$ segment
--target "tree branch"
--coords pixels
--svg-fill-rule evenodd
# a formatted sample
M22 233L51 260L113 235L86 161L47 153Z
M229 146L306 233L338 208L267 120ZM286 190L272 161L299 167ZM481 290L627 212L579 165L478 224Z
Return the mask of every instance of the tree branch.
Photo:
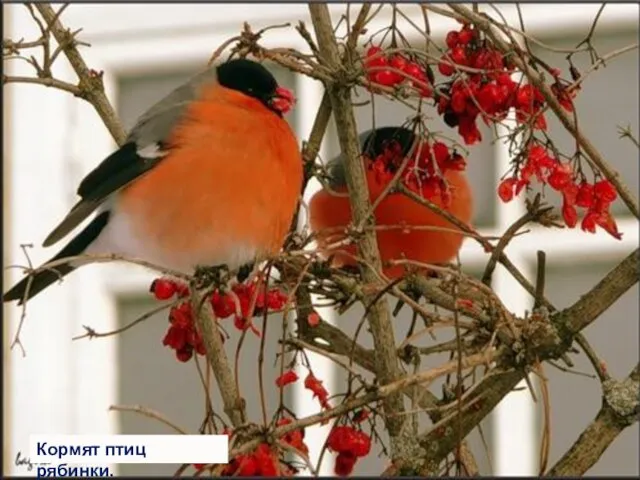
M357 225L373 225L373 218L366 219L370 206L364 166L360 155L357 132L351 99L350 87L338 82L326 85L330 98L338 132L341 149L346 156L345 169L346 181L352 207L353 223ZM396 353L396 344L387 300L381 296L375 303L367 302L369 306L368 321L370 325L376 351L376 372L381 385L391 382L401 376L401 371ZM327 4L309 4L309 11L317 38L321 59L331 70L336 71L336 80L345 75L344 66L341 60L328 9ZM360 266L363 282L375 284L380 283L376 272L381 270L381 263L375 231L364 231L356 243L365 264ZM386 415L385 420L394 448L393 456L407 457L398 451L403 447L396 440L401 433L404 417L400 414L405 411L402 397L400 393L389 396L384 404ZM367 300L374 301L376 297L372 296Z
M198 290L197 282L193 280L190 285L191 297L191 307L196 324L202 336L206 351L206 356L213 370L224 404L224 410L235 427L242 425L246 422L245 401L240 396L224 347L223 342L217 327L217 320L214 314L210 303L202 292Z
M584 430L573 445L565 454L545 475L553 477L581 477L595 465L605 451L624 430L637 422L640 414L640 403L638 399L640 378L639 369L637 365L624 381L613 381L609 388L609 395L607 395L606 388L602 406L595 418ZM622 404L623 409L612 407L611 403L615 401ZM616 392L613 396L614 400L607 400L612 397L612 392Z
M92 74L78 50L73 36L69 30L63 26L50 4L37 2L33 4L42 16L51 32L79 78L79 83L78 87L81 92L80 97L85 99L91 103L118 145L122 145L126 138L126 134L111 104L105 94L102 80L100 76Z

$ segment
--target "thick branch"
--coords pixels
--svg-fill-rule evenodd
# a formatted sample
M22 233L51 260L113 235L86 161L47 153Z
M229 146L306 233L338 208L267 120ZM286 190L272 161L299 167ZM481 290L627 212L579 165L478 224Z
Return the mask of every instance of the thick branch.
M640 380L639 369L637 365L629 376L622 382L613 381L614 385L607 395L606 391L602 406L593 422L589 424L569 450L565 454L548 472L545 476L557 477L561 476L566 477L570 476L581 477L591 468L595 465L602 455L615 439L628 427L636 423L640 414L638 395L638 384ZM611 405L607 398L611 398L612 393L623 404L626 411L620 411Z
M345 166L346 182L350 197L354 224L363 225L373 225L373 218L367 219L370 206L364 166L360 156L357 132L351 99L351 92L349 86L333 83L326 86L331 101L339 137L340 146L347 159ZM400 376L401 372L396 353L396 344L387 301L383 296L369 307L368 320L370 324L376 352L376 372L381 385L387 384ZM331 70L336 71L336 76L339 80L343 68L328 9L326 4L310 4L309 9L318 42L321 59ZM364 231L357 242L360 254L364 260L361 270L363 282L374 284L380 283L376 273L382 269L375 231ZM397 437L400 433L403 422L404 405L400 394L393 394L385 401L386 422L391 438Z
M567 350L571 344L572 335L589 325L603 312L607 310L613 303L638 281L638 249L625 259L600 282L573 305L552 317L552 322L560 328L560 333L564 336L562 344L538 353L536 357L540 360L545 360ZM420 436L420 442L428 449L429 468L435 468L455 447L459 428L464 438L487 414L489 414L496 406L525 376L524 369L504 373L495 374L484 379L469 397L464 402L463 409L467 409L472 402L476 402L476 407L459 418L453 410L446 425L450 433L443 438L434 428Z
M636 249L602 279L588 294L584 295L574 304L554 316L554 322L564 326L570 332L575 334L588 326L614 303L629 289L638 282L640 273L640 250Z
M39 11L79 78L79 88L82 94L80 96L92 104L118 145L122 145L126 138L126 134L114 110L105 94L102 79L91 72L77 48L71 32L62 25L50 4L46 3L34 3L35 8Z
M207 359L212 367L224 404L224 410L235 427L242 425L246 422L245 401L240 396L224 347L217 325L217 320L212 310L210 303L198 289L197 285L192 282L191 289L191 306L196 323L204 341Z

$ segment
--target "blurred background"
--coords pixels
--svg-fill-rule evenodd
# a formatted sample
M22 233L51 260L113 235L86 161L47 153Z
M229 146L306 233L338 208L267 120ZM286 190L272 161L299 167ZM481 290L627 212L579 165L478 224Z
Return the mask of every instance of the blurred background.
M119 336L72 341L87 325L102 333L125 325L156 306L147 289L154 276L141 268L123 265L103 265L84 268L28 303L21 338L26 354L19 348L8 349L23 312L16 306L4 306L4 420L5 475L34 475L23 466L14 466L16 455L28 456L30 433L170 433L161 424L135 414L108 412L109 405L143 405L158 411L190 432L197 432L203 417L204 400L194 363L180 364L161 342L167 327L167 313L159 314ZM127 129L147 107L205 66L210 55L222 42L240 31L245 20L256 30L268 25L305 20L311 30L306 6L254 4L182 5L73 4L63 13L62 22L71 29L84 28L80 38L92 45L82 50L89 67L104 71L105 87ZM41 240L74 202L77 183L115 146L91 106L66 93L36 85L3 86L4 143L4 265L25 265L27 261L19 245L33 243L28 256L35 265L47 260L51 253L39 247ZM575 301L638 245L637 224L619 201L614 210L623 238L620 242L601 232L595 235L574 231L536 229L514 240L507 250L512 261L533 279L537 249L548 252L547 295L560 308ZM627 139L619 139L616 126L628 126L638 136L638 50L616 58L586 80L576 102L581 127L638 196L638 151ZM482 426L489 454L476 430L469 438L484 475L536 475L542 411L526 390L510 394ZM594 417L601 404L598 380L544 367L550 383L552 434L550 465L556 461ZM522 202L500 203L494 190L510 159L504 145L486 141L473 148L467 166L476 199L475 224L486 234L499 235L525 210ZM638 285L634 286L585 333L614 376L625 377L638 361ZM588 32L599 4L523 4L526 30L547 45L572 49ZM638 41L638 5L609 5L603 11L592 42L601 55ZM301 142L308 135L323 92L319 83L270 65L280 83L296 91L298 106L287 118ZM621 434L589 475L638 475L638 423ZM359 130L371 128L374 113L377 126L401 124L411 113L402 104L379 99L356 110ZM241 362L241 388L254 418L259 412L255 369L259 340L248 335ZM5 37L35 39L39 32L24 5L2 5ZM508 307L519 313L531 308L531 298L499 267L493 285ZM337 392L347 377L322 358L310 354L316 375L324 379L330 392ZM465 271L481 276L488 258L473 242L466 242L461 255ZM176 471L174 465L117 465L112 472L121 475L169 475ZM305 48L293 29L276 29L265 35L263 46ZM318 409L309 392L297 386L286 392L298 415L312 414ZM377 474L387 465L376 449L356 466L356 474ZM326 311L322 314L351 334L363 313L354 308L338 319ZM327 427L308 428L306 439L314 458L323 443ZM276 353L276 328L267 340L266 386L278 375L269 372ZM326 161L339 151L334 125L330 127L320 155ZM573 144L558 122L550 121L549 135L570 152ZM432 34L440 40L456 24L432 15ZM534 44L532 49L551 64L566 69L564 55L543 50ZM3 65L9 75L34 75L22 61ZM64 58L53 68L56 77L76 81ZM517 26L515 6L504 3L498 7L512 25ZM397 334L404 336L410 322L406 312L397 319ZM422 12L407 4L402 10L421 26ZM591 372L583 354L574 355L575 370ZM370 32L389 24L388 12L374 19ZM5 270L5 286L20 278L20 269ZM322 472L332 474L333 460L326 454ZM273 389L266 398L273 410L277 405L277 390ZM346 6L330 5L336 22ZM434 116L432 130L450 130ZM577 56L577 66L588 66L588 55ZM418 43L420 39L408 27L404 35ZM304 197L309 198L320 185L313 182ZM435 365L447 357L428 358ZM371 340L364 335L360 339L371 348ZM232 356L236 342L227 342Z

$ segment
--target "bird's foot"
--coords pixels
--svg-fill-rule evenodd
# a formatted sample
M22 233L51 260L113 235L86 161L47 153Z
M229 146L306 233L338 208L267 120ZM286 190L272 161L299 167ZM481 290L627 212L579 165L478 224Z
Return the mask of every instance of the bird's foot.
M194 276L196 283L199 288L207 288L211 287L215 288L226 287L232 277L229 269L227 265L223 264L224 265L210 266L199 266L195 268Z
M240 283L244 282L245 280L249 278L255 267L255 262L252 262L241 266L238 270L236 277L237 281Z

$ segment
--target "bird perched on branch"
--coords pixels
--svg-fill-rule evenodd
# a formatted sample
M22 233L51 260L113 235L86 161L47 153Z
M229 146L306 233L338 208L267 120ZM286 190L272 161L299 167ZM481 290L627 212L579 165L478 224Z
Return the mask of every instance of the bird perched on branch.
M142 115L122 146L108 157L83 179L77 191L81 198L43 243L46 248L60 241L97 209L96 217L62 249L50 262L84 254L113 254L140 259L170 270L192 273L196 267L226 265L230 271L277 253L282 246L295 210L302 183L302 162L296 138L283 116L296 102L292 93L279 85L269 71L261 64L245 59L235 59L204 71L172 92ZM25 278L5 294L3 300L24 302L88 260L82 259L60 264L53 270L43 270Z
M470 223L473 208L472 193L464 171L464 159L441 142L430 144L421 140L409 129L397 127L386 127L362 133L359 138L364 159L370 200L373 204L393 179L405 158L410 157L397 180L419 195L452 214L464 223ZM392 192L384 196L375 209L375 220L378 244L383 264L392 260L406 259L416 262L434 264L450 262L457 255L464 238L459 229L439 214L399 192ZM344 156L340 155L327 164L329 177L326 187L315 194L309 204L311 230L316 233L319 246L326 256L332 256L334 266L355 266L355 245L338 245L332 249L330 245L345 239L345 228L352 223L351 208L346 188ZM382 269L389 278L398 278L406 270L401 264L387 265ZM434 164L438 165L441 176L435 174Z

